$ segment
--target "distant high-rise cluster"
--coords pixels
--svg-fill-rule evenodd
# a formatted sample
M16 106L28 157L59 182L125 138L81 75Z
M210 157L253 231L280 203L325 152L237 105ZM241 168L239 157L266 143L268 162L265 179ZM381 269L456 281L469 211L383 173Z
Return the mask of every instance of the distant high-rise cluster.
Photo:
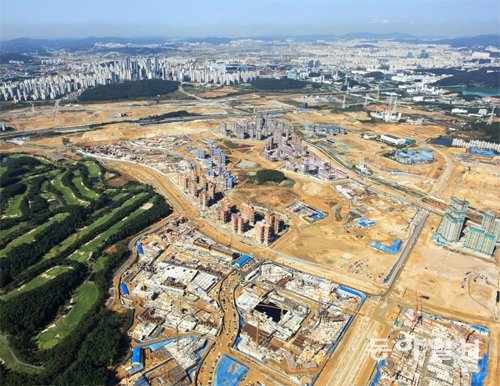
M491 213L484 213L482 219L481 224L476 225L474 224L469 225L464 231L465 249L489 256L493 255L497 242L500 237L500 219ZM466 220L468 205L468 201L461 201L453 196L436 233L438 241L448 243L456 243L460 241Z
M100 61L73 63L64 74L48 75L17 81L1 82L0 87L0 100L46 100L59 98L70 93L101 85L113 84L126 81L134 81L146 79L163 79L181 82L186 81L205 84L227 85L250 82L256 78L258 74L254 66L236 65L219 61L199 61L191 59L181 60L173 60L156 56L152 57L130 59L129 57L123 59L104 62Z
M268 139L264 148L261 154L267 160L275 162L279 160L293 159L307 156L309 153L306 147L303 143L302 138L295 134L289 135L287 132L283 133L275 130L272 137Z
M291 130L290 126L283 122L275 119L268 115L256 114L253 121L247 120L242 123L234 121L230 130L226 122L222 122L220 126L220 131L223 135L236 138L238 139L261 140L265 139L272 135L272 136L277 138L284 135L288 137Z

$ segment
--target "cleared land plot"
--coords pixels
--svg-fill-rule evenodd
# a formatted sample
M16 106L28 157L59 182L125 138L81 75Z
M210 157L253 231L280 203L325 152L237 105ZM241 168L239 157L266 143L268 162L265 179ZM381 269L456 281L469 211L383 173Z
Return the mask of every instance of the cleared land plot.
M467 313L473 318L493 318L495 310L498 273L498 269L495 263L487 261L471 256L465 255L437 246L432 240L433 235L441 220L440 216L431 214L421 236L394 286L392 296L405 299L410 304L415 302L416 294L428 296L423 305L437 309L445 309L450 312Z
M38 287L44 284L50 280L63 273L68 271L71 268L67 266L58 266L51 268L45 272L36 277L24 285L23 285L17 289L10 292L3 296L2 295L2 300L7 300L15 296Z
M38 344L41 349L48 349L56 345L73 331L86 313L90 310L97 300L99 296L99 292L95 283L90 281L84 283L76 289L75 294L72 299L72 305L70 311L66 314L61 316L45 331L40 334L38 338Z

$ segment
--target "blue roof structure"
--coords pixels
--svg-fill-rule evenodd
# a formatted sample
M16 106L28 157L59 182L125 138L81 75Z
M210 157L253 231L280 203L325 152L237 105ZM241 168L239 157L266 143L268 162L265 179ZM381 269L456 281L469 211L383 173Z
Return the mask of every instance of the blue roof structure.
M249 262L253 260L253 258L248 255L245 254L235 262L235 265L239 267L241 267L243 266Z
M120 285L120 289L123 295L129 295L129 292L127 287L125 283L121 283Z
M373 221L365 219L363 219L358 222L358 224L362 227L369 227L374 225L377 224Z
M470 152L472 153L484 155L495 156L500 156L500 154L493 152L495 151L490 150L474 148L470 148Z
M140 347L135 347L137 348L133 348L132 353L132 362L133 364L142 362L142 352Z
M237 386L239 383L247 373L249 369L243 365L231 358L224 354L221 359L217 368L215 372L214 382L214 386Z
M394 240L390 247L382 244L378 242L370 242L370 246L371 246L384 252L392 254L397 254L399 251L403 243L402 240L398 239Z
M426 160L432 161L434 158L434 156L429 152L421 152L417 154L419 155L418 156L425 159Z

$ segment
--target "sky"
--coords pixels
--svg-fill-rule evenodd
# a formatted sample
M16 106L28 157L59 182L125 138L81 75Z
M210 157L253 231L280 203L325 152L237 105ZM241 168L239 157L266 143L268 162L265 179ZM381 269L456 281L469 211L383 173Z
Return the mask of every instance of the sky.
M153 37L245 36L276 35L340 34L352 32L390 33L395 32L408 33L419 36L440 36L445 37L500 33L500 0L494 0L132 0L0 0L0 41L20 37L43 38L78 38L91 36L124 37Z

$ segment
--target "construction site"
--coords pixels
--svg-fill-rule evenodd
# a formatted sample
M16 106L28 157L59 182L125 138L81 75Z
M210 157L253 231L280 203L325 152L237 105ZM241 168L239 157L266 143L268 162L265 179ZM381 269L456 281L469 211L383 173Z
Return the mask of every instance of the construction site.
M161 104L156 108L144 102L61 107L54 115L54 108L40 107L40 118L27 109L8 117L8 122L28 131L55 119L60 123L74 111L76 123L104 124L112 115L115 122L80 132L53 133L45 138L25 136L1 143L6 151L40 152L79 159L92 158L121 173L121 180L136 180L153 186L172 206L175 214L133 241L135 259L116 275L108 306L114 309L126 308L134 311L134 321L127 334L131 341L130 354L119 370L122 385L217 384L335 385L340 384L496 384L492 376L498 369L499 276L496 250L486 259L437 244L432 240L445 215L447 202L454 196L470 201L467 226L481 223L479 213L499 211L496 182L499 178L496 158L461 148L441 147L426 141L445 132L450 117L396 104L397 112L389 115L385 106L369 105L362 111L295 108L286 101L305 101L304 96L263 96L248 94L227 104L224 100L188 100ZM122 122L175 111L179 107L204 116L187 120ZM384 339L386 358L370 358L370 339ZM283 180L260 183L256 175L264 169L283 172ZM432 343L421 349L407 341L440 340L447 342L434 354ZM423 122L396 122L401 111L401 117L422 115ZM441 124L431 123L439 117Z
M416 309L402 309L387 340L382 339L373 342L372 355L379 358L371 385L392 385L395 381L399 384L434 384L447 385L468 384L475 385L484 383L488 365L489 332L486 328L456 321L422 312L417 305Z
M365 298L364 294L317 277L271 263L264 263L246 275L244 284L236 293L236 303L241 321L242 327L235 344L238 351L264 366L280 372L292 382L296 384L312 384L322 367L339 343Z

